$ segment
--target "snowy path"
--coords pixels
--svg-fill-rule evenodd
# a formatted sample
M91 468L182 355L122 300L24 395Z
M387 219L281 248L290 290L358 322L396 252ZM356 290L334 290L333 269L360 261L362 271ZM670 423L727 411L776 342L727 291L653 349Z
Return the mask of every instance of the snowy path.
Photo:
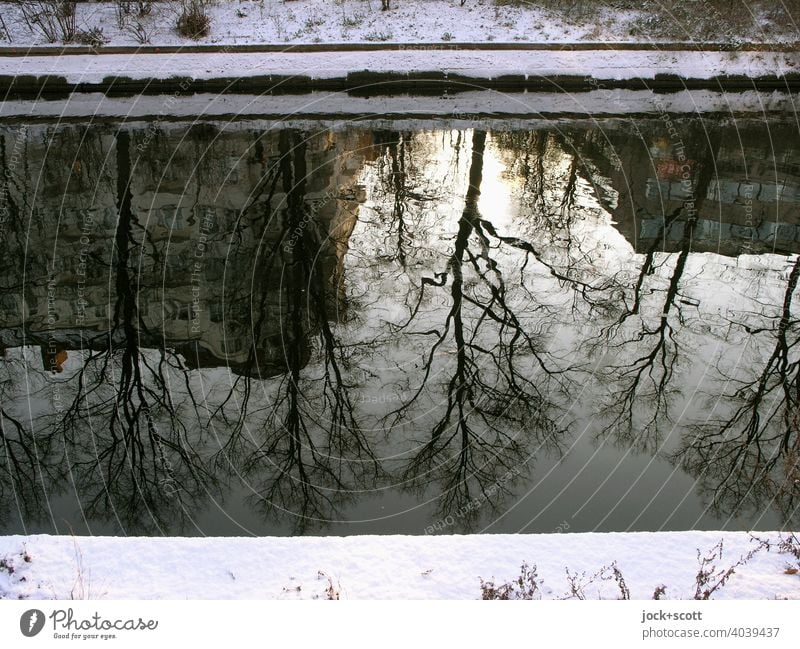
M402 598L471 599L480 598L480 578L507 581L519 575L521 563L536 564L544 598L560 598L569 590L564 571L586 572L586 598L618 598L620 593L613 579L587 584L592 574L616 561L634 599L650 599L656 586L666 585L666 599L691 599L698 569L697 550L706 556L721 539L725 541L723 558L714 562L716 569L728 568L757 545L746 533L692 532L667 533L510 535L259 538L137 538L22 536L0 537L0 557L12 561L17 569L13 575L0 574L0 589L13 597L68 597L71 593L80 597L108 599L137 598L322 598L329 578L343 598ZM715 599L800 598L800 575L784 572L798 561L774 547L759 552L713 595ZM759 537L776 539L776 533L759 533ZM18 556L24 545L29 561Z
M138 80L189 77L196 79L239 78L267 75L292 76L299 75L319 79L343 78L349 74L368 70L375 73L399 73L439 71L479 79L493 79L505 75L592 77L599 80L651 79L657 74L671 74L686 78L706 79L725 74L750 76L781 75L800 71L800 56L796 53L756 52L558 51L410 51L384 50L369 52L355 52L152 54L33 56L21 58L0 57L0 76L29 75L51 75L65 77L69 83L98 83L109 77L125 77Z

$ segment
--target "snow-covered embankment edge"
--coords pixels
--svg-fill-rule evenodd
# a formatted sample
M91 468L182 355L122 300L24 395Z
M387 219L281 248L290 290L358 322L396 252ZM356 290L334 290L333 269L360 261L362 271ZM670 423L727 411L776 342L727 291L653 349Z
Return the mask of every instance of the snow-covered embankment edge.
M167 106L162 95L109 96L102 93L76 93L67 100L37 98L0 101L0 119L45 122L58 122L69 120L124 119L129 122L143 121L178 122L190 119L219 120L228 128L233 128L234 121L251 120L266 128L274 127L274 123L301 128L324 125L331 128L346 127L356 119L363 128L384 128L388 119L408 129L429 127L433 118L444 128L473 128L477 121L491 129L531 128L536 119L569 116L573 118L674 113L714 113L761 116L771 114L791 116L795 105L793 94L777 91L747 91L728 93L705 90L687 90L679 93L659 94L634 90L597 89L586 93L545 92L524 94L479 90L444 96L405 95L361 97L342 92L316 91L304 94L264 95L200 93L171 98Z
M141 90L156 82L167 82L182 92L229 90L271 92L324 89L395 92L424 83L447 83L464 89L500 85L513 89L577 90L592 91L602 84L633 87L680 88L684 83L695 86L705 81L716 89L746 85L752 80L766 80L774 86L788 88L799 81L797 52L589 51L418 50L358 52L290 52L130 54L0 57L0 91L54 91Z
M756 550L713 595L714 599L800 599L800 574L789 574L799 561L776 546L782 536L776 532L686 532L511 535L213 538L76 537L39 535L0 537L0 559L13 570L0 570L0 593L10 598L173 599L267 599L326 598L331 588L343 599L475 599L481 597L481 579L503 583L519 576L522 562L536 567L543 599L570 597L568 574L577 576L587 599L620 598L620 588L607 569L600 578L597 574L615 562L633 599L650 599L658 586L664 586L666 599L689 599L695 596L700 557L713 557L704 569L719 575ZM770 540L767 548L759 540ZM722 557L717 556L722 541Z

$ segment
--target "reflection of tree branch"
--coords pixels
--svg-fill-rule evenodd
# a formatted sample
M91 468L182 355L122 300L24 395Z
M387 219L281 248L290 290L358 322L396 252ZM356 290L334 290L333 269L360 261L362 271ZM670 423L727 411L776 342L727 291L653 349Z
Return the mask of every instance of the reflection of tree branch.
M423 373L419 386L401 405L385 417L390 427L401 426L426 389L435 364L448 342L453 342L454 367L442 370L450 376L445 382L444 403L439 406L441 414L432 426L430 435L408 465L405 478L414 481L425 480L424 472L431 470L442 477L443 495L440 503L447 511L469 501L472 481L485 496L487 486L496 482L498 473L517 469L524 451L517 436L524 431L535 432L545 438L553 435L555 427L545 414L549 404L537 384L524 374L532 368L524 366L524 358L533 356L549 378L559 373L549 368L533 339L524 329L512 305L498 264L490 255L490 236L512 248L525 249L525 242L498 235L491 223L479 216L477 205L482 176L486 132L474 131L468 190L453 249L445 272L436 274L436 279L423 278L417 303L412 309L408 320L395 330L410 335L434 336L423 362ZM450 305L440 329L408 330L419 316L427 287L444 287L449 280ZM478 279L478 289L467 290L465 270ZM508 428L516 428L520 433L510 435Z
M665 217L660 235L665 236L682 215L686 216L680 247L665 294L657 313L657 324L650 327L641 312L645 278L655 272L654 256L662 236L659 236L646 254L633 289L634 295L633 301L611 325L604 327L591 345L596 347L599 340L618 356L632 346L635 357L631 360L625 359L606 370L607 377L623 382L614 392L613 402L601 411L609 419L601 434L613 433L618 441L643 447L657 442L659 438L659 422L669 420L669 407L672 390L671 385L680 357L680 349L675 328L669 319L675 309L680 319L680 306L676 304L684 272L689 256L698 213L705 199L715 170L711 164L702 164L696 174L692 193L673 213ZM641 325L635 333L617 342L623 325L634 315L640 316ZM637 427L634 435L634 421L636 413L647 413ZM643 406L649 402L649 409ZM711 151L716 145L710 144Z
M41 434L33 435L24 425L20 418L13 415L4 407L0 406L0 433L2 433L2 445L0 449L0 473L4 477L0 482L0 496L7 496L15 502L13 508L21 514L40 513L47 504L47 498L52 497L63 477L60 461L54 457L55 446L53 436ZM8 488L10 493L6 494Z
M800 474L798 419L800 412L800 361L795 352L800 339L797 335L797 321L792 318L794 297L800 278L800 258L790 272L774 335L775 343L761 371L744 380L726 376L726 382L739 384L735 391L723 397L723 402L732 402L733 410L729 416L696 427L694 433L675 456L690 472L701 477L712 493L714 503L727 502L733 512L746 500L771 499L778 503L789 518L795 514ZM767 330L746 327L748 334L752 336Z
M84 505L88 515L122 517L136 526L144 523L143 514L151 515L158 526L164 511L203 491L211 480L195 448L199 440L188 441L189 431L180 406L173 401L166 372L169 366L166 350L162 349L156 363L140 350L139 338L146 331L137 311L134 282L129 273L130 253L133 244L130 178L129 135L121 131L117 141L118 171L118 221L115 237L115 301L106 343L99 352L89 352L81 369L70 382L76 384L76 395L54 426L64 437L75 474L84 494L92 494ZM87 427L92 433L93 448L88 448L84 437ZM96 418L104 419L104 427L93 422ZM162 416L167 423L158 425Z
M669 233L673 225L684 212L684 206L680 206L665 218L652 244L645 254L644 260L636 277L636 281L632 289L632 303L628 307L626 291L621 291L622 298L625 302L625 306L616 320L611 324L603 328L598 337L600 341L607 342L615 337L618 331L630 317L639 315L643 300L644 286L647 277L653 275L656 269L655 258L662 241ZM683 252L688 253L688 248L691 238L685 236L683 240Z
M527 208L521 229L531 231L527 242L519 237L502 238L504 242L525 252L525 260L520 272L520 283L526 291L525 270L531 261L541 266L558 282L559 286L573 291L573 315L581 300L592 311L596 309L606 310L613 302L608 294L613 285L612 281L598 272L593 260L593 251L585 249L575 227L592 210L576 201L582 180L596 188L590 166L581 151L587 138L585 133L576 136L560 129L554 132L538 131L527 133L500 133L493 136L500 146L513 152L515 156L509 164L509 172L518 175L522 181L520 203ZM544 237L543 244L533 244ZM535 301L537 296L529 295Z
M252 426L253 436L249 441L242 436L245 417L253 421L253 409L248 407L251 377L249 372L238 379L247 395L238 425L231 430L223 451L228 458L243 463L243 476L251 481L258 507L271 514L283 512L295 515L297 531L305 529L311 522L329 519L332 511L368 475L375 481L380 470L369 441L357 418L347 375L349 370L333 325L334 318L330 310L332 286L326 256L334 246L316 230L323 224L316 223L306 207L306 144L301 134L283 130L279 136L280 158L280 176L285 194L285 209L279 221L282 225L275 242L268 245L258 276L267 278L279 272L286 291L277 292L268 282L262 282L260 294L254 298L253 339L250 355L253 361L269 320L275 317L275 305L270 303L270 296L281 295L280 329L286 373L266 389L274 395L264 420ZM320 363L309 364L311 337L317 333Z

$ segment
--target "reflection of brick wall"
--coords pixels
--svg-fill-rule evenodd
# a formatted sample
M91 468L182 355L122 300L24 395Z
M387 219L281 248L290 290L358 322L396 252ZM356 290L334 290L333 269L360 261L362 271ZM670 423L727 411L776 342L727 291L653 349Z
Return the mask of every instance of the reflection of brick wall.
M234 369L246 361L251 347L251 301L265 294L268 309L277 314L285 297L277 288L281 261L270 254L284 228L282 182L277 182L269 210L267 197L271 188L271 169L278 158L278 131L258 132L242 129L219 131L209 124L188 127L177 126L155 132L142 128L131 131L132 207L135 221L128 273L138 282L134 289L141 319L143 346L177 345L191 341L201 365L231 365ZM31 132L25 147L26 161L15 180L21 196L36 196L27 246L39 254L25 256L25 228L19 227L0 268L7 281L26 273L25 317L20 292L2 292L2 345L19 341L23 319L28 336L59 335L67 346L78 343L77 330L103 332L109 329L109 309L115 302L112 250L117 216L116 150L113 127L64 128L52 132L42 129ZM335 232L337 237L324 243L318 259L334 287L361 195L352 188L364 159L358 152L357 136L321 133L307 140L306 204L314 224L324 233ZM267 318L258 341L264 367L269 357L282 358L281 340L284 334L279 318ZM48 323L46 304L49 272L54 271L55 296L49 310L57 313L57 321ZM85 297L85 306L79 306L79 292Z

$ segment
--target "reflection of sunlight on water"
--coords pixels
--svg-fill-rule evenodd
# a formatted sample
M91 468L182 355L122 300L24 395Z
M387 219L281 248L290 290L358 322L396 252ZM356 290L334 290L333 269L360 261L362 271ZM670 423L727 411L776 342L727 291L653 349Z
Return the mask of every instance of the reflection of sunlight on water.
M481 191L478 202L478 207L482 217L491 220L496 227L504 229L511 226L514 213L512 206L512 193L514 184L520 184L518 180L512 179L505 172L506 166L501 159L493 140L489 140L484 153L483 170L483 176L481 184Z

